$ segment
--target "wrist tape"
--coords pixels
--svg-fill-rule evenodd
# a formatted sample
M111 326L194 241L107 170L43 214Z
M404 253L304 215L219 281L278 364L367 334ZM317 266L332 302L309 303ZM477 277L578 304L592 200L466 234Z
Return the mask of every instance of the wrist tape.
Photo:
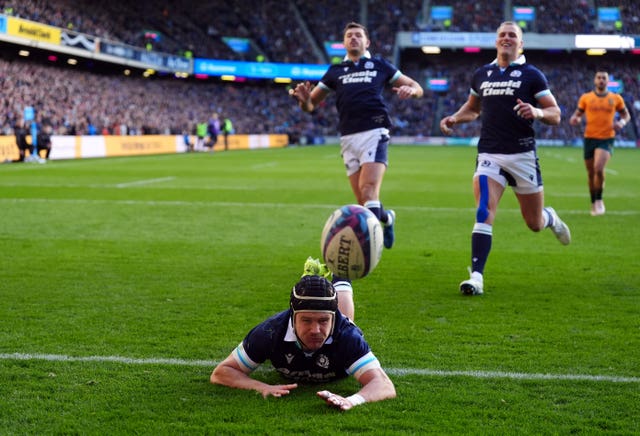
M354 407L365 403L366 401L361 395L356 393L346 398Z

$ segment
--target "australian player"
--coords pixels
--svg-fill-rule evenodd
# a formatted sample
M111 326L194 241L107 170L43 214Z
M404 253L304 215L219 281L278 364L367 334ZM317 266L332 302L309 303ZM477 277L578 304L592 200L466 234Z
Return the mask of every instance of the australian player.
M544 207L543 185L532 124L536 121L551 125L559 125L561 117L561 112L543 74L535 67L527 63L521 52L523 45L522 29L515 22L504 22L498 27L496 40L497 58L492 63L482 66L473 73L469 98L457 112L442 119L439 126L444 134L451 134L456 124L471 122L481 117L482 124L478 148L477 164L473 178L473 189L476 202L476 218L471 237L471 259L470 278L460 283L460 291L466 295L478 295L483 293L483 277L485 265L491 249L493 224L500 200L507 185L511 186L519 202L521 213L529 229L536 232L549 227L560 242L566 246L571 240L570 230L551 207Z
M618 94L608 91L609 74L606 70L601 68L596 71L594 78L594 90L584 94L580 97L575 111L570 119L570 124L575 126L581 124L583 113L586 119L583 154L588 177L588 184L591 200L591 215L596 216L605 214L605 207L602 199L605 181L605 167L611 157L613 151L615 135L627 125L631 117L622 97ZM614 122L615 114L619 113L619 119Z
M345 26L343 40L347 53L342 63L331 66L314 88L310 82L301 83L289 92L296 98L302 110L312 113L331 91L336 93L336 104L339 115L339 130L341 137L341 152L352 189L359 204L371 210L383 224L384 244L385 248L391 248L394 242L395 211L385 210L380 200L380 189L388 161L389 130L391 121L381 93L386 85L392 85L392 89L401 99L418 98L423 95L423 89L416 81L405 75L389 62L379 57L372 57L368 50L370 43L368 31L363 25L352 22Z

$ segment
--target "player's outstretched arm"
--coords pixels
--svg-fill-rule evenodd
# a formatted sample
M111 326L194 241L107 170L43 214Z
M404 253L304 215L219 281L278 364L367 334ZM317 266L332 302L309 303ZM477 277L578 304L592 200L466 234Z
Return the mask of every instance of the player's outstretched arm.
M308 81L302 83L298 83L295 87L289 90L289 95L297 100L301 109L306 112L312 112L321 101L325 99L328 93L318 86L314 86Z
M239 389L255 390L260 393L265 399L269 396L279 397L289 394L291 390L297 388L297 384L275 385L270 385L251 378L249 372L245 372L232 355L230 355L216 367L212 373L210 379L211 383L217 384Z
M359 392L350 396L344 397L333 393L327 390L317 392L317 395L325 401L330 406L345 411L362 404L366 402L375 402L397 397L394 385L382 368L374 368L362 374L358 380L362 386Z
M630 113L626 107L624 107L619 111L618 112L620 116L620 119L614 122L614 128L616 132L619 132L627 125L631 118Z
M575 126L579 125L582 121L582 116L584 112L579 108L577 108L571 116L569 120L569 124L573 126Z
M400 99L417 98L421 98L424 93L423 89L418 82L407 76L403 74L394 82L393 86L392 91L396 93Z
M447 116L441 119L440 126L441 131L446 135L450 135L453 131L453 127L457 124L465 123L476 120L481 112L481 104L480 100L477 96L470 94L467 101L461 106L457 112L452 115Z

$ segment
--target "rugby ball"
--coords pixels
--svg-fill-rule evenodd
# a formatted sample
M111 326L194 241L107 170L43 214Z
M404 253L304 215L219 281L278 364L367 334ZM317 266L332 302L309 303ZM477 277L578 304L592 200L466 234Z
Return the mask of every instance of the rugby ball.
M381 225L377 217L369 210L359 205L345 205L334 211L327 220L323 229L321 239L321 251L323 259L329 270L337 277L353 280L365 277L375 269L381 257L383 249L383 234Z

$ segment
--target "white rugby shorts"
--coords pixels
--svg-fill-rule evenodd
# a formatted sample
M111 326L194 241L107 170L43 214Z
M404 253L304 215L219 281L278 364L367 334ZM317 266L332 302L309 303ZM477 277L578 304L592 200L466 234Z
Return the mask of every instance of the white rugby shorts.
M522 194L530 194L543 191L543 186L538 157L534 151L523 152L525 153L507 154L479 153L477 157L477 164L474 176L485 175L501 184L504 188L508 185L512 187L514 192Z
M350 176L358 171L363 163L378 162L388 165L388 146L390 138L388 129L384 128L377 128L370 130L348 135L341 136L341 153L347 172L347 176Z

